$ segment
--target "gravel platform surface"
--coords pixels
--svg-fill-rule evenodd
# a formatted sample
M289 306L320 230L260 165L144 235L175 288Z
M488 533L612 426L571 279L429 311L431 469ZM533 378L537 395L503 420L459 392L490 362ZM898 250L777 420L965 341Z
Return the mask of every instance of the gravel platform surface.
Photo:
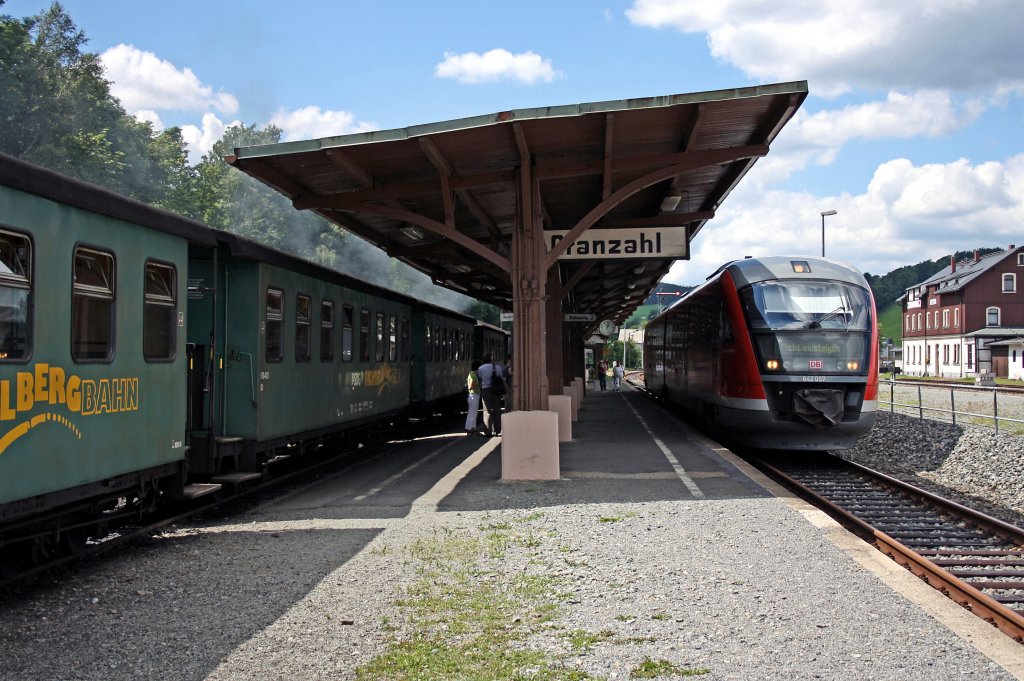
M461 462L391 517L352 499L342 506L317 505L304 509L302 495L228 519L180 527L157 538L81 564L24 589L0 595L0 679L336 679L410 678L630 679L645 661L668 664L657 678L754 679L1009 679L1013 676L864 569L783 499L753 494L695 500L680 483L676 497L600 504L578 498L581 480L505 484L494 478L498 440L465 439L446 451ZM509 665L445 672L431 665L451 654L509 659ZM605 453L591 443L587 456L622 460L621 446L610 442ZM617 490L632 482L621 474L606 481ZM407 663L406 652L414 660L405 673L386 673ZM495 639L505 641L504 651L491 650ZM311 490L311 498L326 499L324 491ZM429 672L415 673L417 658ZM713 470L698 485L715 481Z

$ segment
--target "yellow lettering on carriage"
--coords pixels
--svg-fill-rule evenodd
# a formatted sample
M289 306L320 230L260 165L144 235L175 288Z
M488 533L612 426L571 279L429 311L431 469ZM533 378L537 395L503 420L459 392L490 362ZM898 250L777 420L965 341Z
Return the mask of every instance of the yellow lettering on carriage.
M64 369L40 363L33 366L31 371L17 371L12 379L0 379L0 421L10 421L18 418L19 414L32 411L42 405L64 405L69 412L85 415L110 414L128 411L137 411L139 407L139 379L132 377L94 379L84 379L74 374L67 374Z

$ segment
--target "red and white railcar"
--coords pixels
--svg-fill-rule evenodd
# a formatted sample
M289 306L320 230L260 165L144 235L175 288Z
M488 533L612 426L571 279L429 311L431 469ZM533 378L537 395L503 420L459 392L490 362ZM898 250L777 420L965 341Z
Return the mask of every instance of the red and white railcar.
M850 448L875 422L878 400L876 311L871 291L863 275L849 264L820 258L774 256L731 261L647 325L644 344L645 381L649 390L700 419L727 441L756 448L822 450Z

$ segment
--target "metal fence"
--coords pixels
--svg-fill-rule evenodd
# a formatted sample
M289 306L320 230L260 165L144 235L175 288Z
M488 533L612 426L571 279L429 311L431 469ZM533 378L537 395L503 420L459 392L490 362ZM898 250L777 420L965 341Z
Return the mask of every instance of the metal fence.
M1024 433L1024 392L1008 391L986 386L966 386L962 384L936 383L888 379L879 379L879 409L887 408L891 412L949 422L954 424L993 427L997 434L1001 430L1018 434Z

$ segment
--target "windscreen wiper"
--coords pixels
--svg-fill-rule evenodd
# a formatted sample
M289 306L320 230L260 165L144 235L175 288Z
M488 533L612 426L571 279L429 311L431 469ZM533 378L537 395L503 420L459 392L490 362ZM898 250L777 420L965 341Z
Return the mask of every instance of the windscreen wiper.
M805 328L813 329L814 328L820 328L822 323L829 320L837 317L842 314L845 318L847 311L845 306L841 306L832 311L815 320L808 322Z

